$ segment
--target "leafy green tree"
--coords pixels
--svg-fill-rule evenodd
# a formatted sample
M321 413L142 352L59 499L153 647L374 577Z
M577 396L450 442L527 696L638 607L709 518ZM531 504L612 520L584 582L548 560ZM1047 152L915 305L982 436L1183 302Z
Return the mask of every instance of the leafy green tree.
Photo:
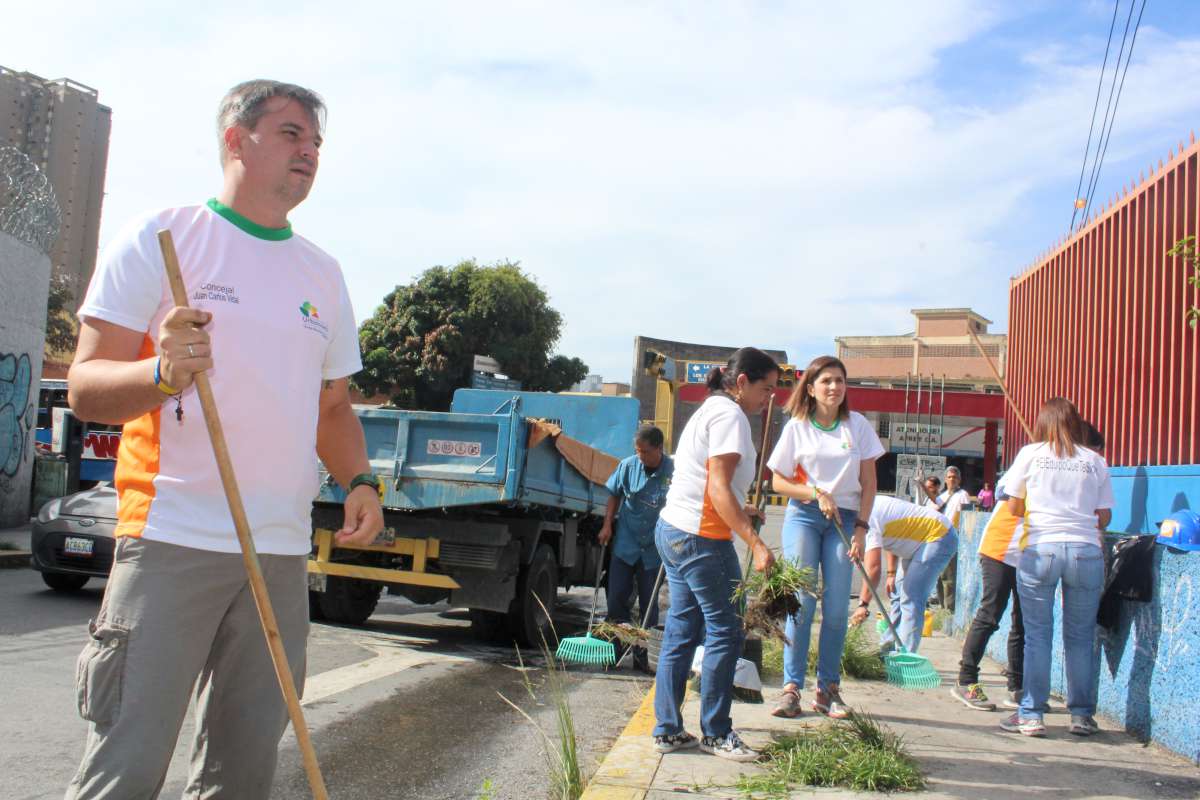
M1192 270L1193 274L1185 277L1185 283L1195 288L1200 288L1200 253L1197 249L1197 241L1195 236L1189 235L1178 241L1173 248L1167 251L1167 255L1181 258ZM1185 308L1185 319L1191 327L1195 328L1200 320L1200 308L1193 306Z
M55 271L51 277L47 308L44 355L47 360L69 359L75 346L77 329L72 309L74 297L67 277Z
M521 381L526 390L561 392L587 375L587 366L579 359L549 353L560 337L561 315L550 306L544 290L516 264L507 261L484 267L469 259L452 267L434 266L406 286L397 286L358 331L365 367L354 379L355 386L366 395L384 394L398 407L432 410L448 409L454 389L470 385L474 354L495 357L509 377Z

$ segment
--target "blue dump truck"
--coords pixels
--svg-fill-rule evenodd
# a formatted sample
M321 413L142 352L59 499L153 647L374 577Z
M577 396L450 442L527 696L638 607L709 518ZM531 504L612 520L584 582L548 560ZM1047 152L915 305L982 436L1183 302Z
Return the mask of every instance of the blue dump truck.
M469 609L472 628L480 638L536 644L550 632L545 610L553 610L559 587L593 583L601 551L596 539L609 495L603 485L620 459L632 454L639 408L635 399L492 390L460 389L455 393L450 412L359 410L373 472L384 480L385 531L368 547L339 547L332 536L341 526L344 491L322 472L323 483L313 511L313 553L308 564L311 607L314 618L357 625L372 615L383 589L421 604L444 602Z

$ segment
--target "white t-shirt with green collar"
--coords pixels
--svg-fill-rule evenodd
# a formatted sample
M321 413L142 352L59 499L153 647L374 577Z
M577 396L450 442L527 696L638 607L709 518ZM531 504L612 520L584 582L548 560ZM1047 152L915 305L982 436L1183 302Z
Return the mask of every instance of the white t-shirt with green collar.
M142 358L156 356L159 323L174 306L157 240L158 230L171 230L191 306L209 311L214 366L209 375L255 543L260 553L298 555L309 553L311 502L318 488L316 434L320 381L346 377L361 369L356 324L341 269L333 258L289 228L265 229L215 201L202 205L170 209L142 218L124 229L104 250L79 314L143 333ZM114 480L120 496L117 533L217 552L237 552L239 548L194 385L182 393L183 421L176 420L174 400L165 396L161 407L125 424Z

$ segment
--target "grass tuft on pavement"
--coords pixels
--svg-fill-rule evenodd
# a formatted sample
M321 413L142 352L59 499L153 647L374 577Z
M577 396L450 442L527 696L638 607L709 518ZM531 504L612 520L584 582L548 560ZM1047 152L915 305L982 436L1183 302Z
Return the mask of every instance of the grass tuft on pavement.
M502 694L498 693L501 699L524 717L541 737L550 780L550 791L547 800L578 800L586 787L578 756L578 742L569 701L566 674L544 636L539 647L546 665L546 680L544 686L555 711L555 727L553 735L549 734L526 712ZM540 703L518 648L517 655L522 671L524 686L530 698L536 703ZM558 638L555 631L554 639Z
M878 654L878 646L870 632L865 626L859 625L848 630L843 650L842 663L842 672L851 677L866 680L886 680L886 672L883 662ZM783 671L783 645L775 639L764 639L763 644L762 664L764 675L781 675ZM817 650L814 644L808 651L808 670L810 674L815 674L817 658Z
M807 729L780 737L764 749L763 758L767 773L740 777L737 787L746 800L781 800L790 796L791 789L798 786L839 787L872 792L913 791L924 788L926 782L915 761L905 748L901 737L875 721L868 713L856 712L849 720Z

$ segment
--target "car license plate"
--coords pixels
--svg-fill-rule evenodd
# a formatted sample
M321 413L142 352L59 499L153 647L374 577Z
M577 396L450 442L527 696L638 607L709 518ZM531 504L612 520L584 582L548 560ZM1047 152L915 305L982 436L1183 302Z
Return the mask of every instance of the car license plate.
M91 557L93 554L93 547L94 543L92 539L79 537L66 537L64 541L64 555Z

